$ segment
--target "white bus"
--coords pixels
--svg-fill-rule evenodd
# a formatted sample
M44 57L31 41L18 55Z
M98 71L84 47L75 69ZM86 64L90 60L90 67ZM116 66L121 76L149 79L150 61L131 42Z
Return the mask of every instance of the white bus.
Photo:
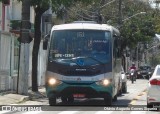
M121 64L120 51L119 46L120 48L119 38L120 34L118 30L112 26L104 24L99 24L91 22L81 21L83 22L75 22L67 24L57 25L53 26L52 30L51 30L49 39L44 41L44 50L48 49L48 54L46 76L46 92L49 99L49 105L56 105L56 99L60 97L62 102L66 103L73 102L75 97L96 98L104 98L105 105L109 106L112 105L112 101L117 101L117 95L120 90Z

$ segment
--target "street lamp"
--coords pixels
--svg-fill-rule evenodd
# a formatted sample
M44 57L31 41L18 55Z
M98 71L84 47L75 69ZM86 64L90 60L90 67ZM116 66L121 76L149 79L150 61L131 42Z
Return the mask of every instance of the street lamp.
M139 12L141 13L137 13L121 21L124 22L138 15L142 14L146 14L146 12Z
M112 3L116 1L117 0L113 0L109 2L100 7L99 10Z
M122 23L119 23L117 27L118 28L122 27L124 22L125 22L138 15L145 14L147 13L145 12L140 12L138 13L137 13L125 19L121 20Z
M123 25L123 23L138 15L145 14L147 13L145 12L140 12L138 13L137 13L125 19L121 20L121 17L119 17L118 23L118 27L116 27L120 29ZM138 54L136 58L137 58L137 67L138 65ZM127 60L127 64L129 60L127 58L126 62ZM138 51L138 45L137 47L137 53ZM119 13L121 13L120 11Z

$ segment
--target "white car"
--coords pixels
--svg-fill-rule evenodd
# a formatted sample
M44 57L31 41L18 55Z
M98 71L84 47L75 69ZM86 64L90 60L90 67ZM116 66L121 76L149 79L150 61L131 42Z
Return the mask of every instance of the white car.
M121 65L121 73L122 85L122 91L123 93L127 93L127 76L124 71L123 67Z
M154 71L152 76L149 80L148 88L147 95L147 107L153 107L153 105L160 105L160 65L157 65Z

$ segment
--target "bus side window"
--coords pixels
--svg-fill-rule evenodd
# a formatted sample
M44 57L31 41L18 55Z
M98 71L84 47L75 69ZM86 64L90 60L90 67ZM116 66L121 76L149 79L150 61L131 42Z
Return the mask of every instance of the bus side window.
M121 56L121 49L120 51L121 47L120 39L117 35L113 35L114 39L114 43L113 54L114 62L114 66L116 66L116 62L117 58L120 58Z
M113 55L115 59L117 57L117 53L116 52L117 48L116 39L114 40L114 44Z
M121 41L119 37L117 39L117 57L120 58L121 56Z
M114 62L114 66L116 66L117 53L117 47L116 38L114 38L114 42L113 46L114 44L113 49L113 56Z
M121 52L120 48L121 50L121 45L120 38L116 35L112 36L114 37L114 55L116 58L120 58L121 56Z
M47 50L49 37L50 37L50 34L48 34L44 37L43 42L43 50Z

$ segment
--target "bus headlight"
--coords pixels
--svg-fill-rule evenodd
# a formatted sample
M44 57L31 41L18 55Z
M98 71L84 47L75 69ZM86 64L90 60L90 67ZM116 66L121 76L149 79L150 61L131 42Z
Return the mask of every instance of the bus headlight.
M110 83L110 81L108 79L104 79L103 81L102 79L102 83L104 86L108 86Z
M108 86L111 82L111 80L109 79L104 79L95 83L98 85Z
M62 82L54 78L49 78L48 80L48 84L52 86L58 85L62 83Z

